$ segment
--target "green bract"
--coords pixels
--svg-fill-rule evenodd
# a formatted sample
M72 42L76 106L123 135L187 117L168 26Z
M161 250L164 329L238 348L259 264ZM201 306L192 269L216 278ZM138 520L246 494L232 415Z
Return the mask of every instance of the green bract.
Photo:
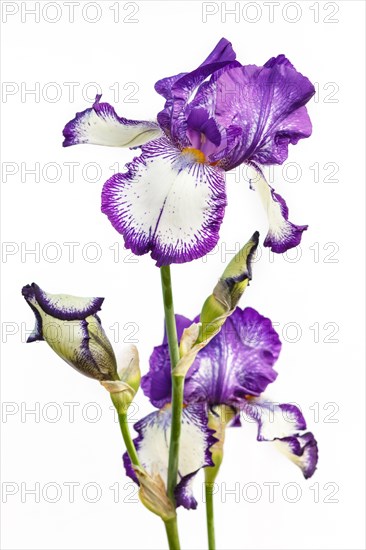
M133 345L126 347L123 351L123 356L119 359L120 366L118 370L118 380L106 381L101 381L101 384L110 392L112 401L119 414L125 414L130 404L131 404L140 385L141 375L139 364L139 357L137 348Z
M214 289L212 294L207 298L202 308L200 317L201 325L199 336L197 342L202 342L210 338L219 331L226 319L236 307L245 289L252 277L251 270L251 261L258 245L259 233L255 232L251 238L229 263Z

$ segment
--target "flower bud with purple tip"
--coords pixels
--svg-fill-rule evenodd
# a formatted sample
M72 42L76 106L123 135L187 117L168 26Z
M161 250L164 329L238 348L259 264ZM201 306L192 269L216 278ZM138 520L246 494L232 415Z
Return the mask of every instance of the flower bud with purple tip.
M118 380L116 360L112 347L103 329L97 313L101 308L104 298L90 298L78 297L62 294L51 294L43 291L36 283L22 287L22 294L35 315L36 321L35 327L26 342L31 342L44 339L60 357L79 372L91 378L102 381L113 380Z

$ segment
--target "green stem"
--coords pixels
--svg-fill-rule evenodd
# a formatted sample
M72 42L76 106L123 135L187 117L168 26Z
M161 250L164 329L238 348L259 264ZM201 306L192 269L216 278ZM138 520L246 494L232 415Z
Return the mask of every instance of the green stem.
M213 496L214 492L214 483L206 481L205 482L205 488L206 510L207 531L208 537L208 546L209 550L215 550L216 547L215 542L214 512Z
M173 371L180 358L175 318L173 301L171 277L170 272L170 266L161 266L161 278L165 318L165 322L170 355L172 376L172 414L168 469L167 492L170 499L174 502L174 490L177 483L177 479L179 452L179 443L181 428L181 420L183 404L184 377L174 375Z
M174 503L174 491L177 484L178 461L179 457L179 451L181 428L181 423L183 403L184 377L180 377L172 376L172 410L171 431L169 453L168 475L167 490L168 495Z
M133 442L129 429L128 421L126 412L123 414L118 414L118 418L124 442L126 446L127 451L132 463L137 466L140 466L140 464L134 443Z
M174 310L171 278L170 271L170 266L162 266L160 269L163 298L164 306L165 320L171 363L171 370L173 370L180 358Z
M180 550L180 546L178 530L177 523L177 519L176 517L172 519L165 522L165 527L170 550Z

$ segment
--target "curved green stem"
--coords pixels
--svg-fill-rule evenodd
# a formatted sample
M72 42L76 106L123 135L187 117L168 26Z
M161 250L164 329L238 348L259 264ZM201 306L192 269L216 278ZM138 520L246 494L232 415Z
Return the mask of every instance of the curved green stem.
M174 376L173 371L180 358L175 318L170 270L170 266L161 266L161 278L165 317L165 322L171 363L172 379L172 419L170 440L167 489L168 496L174 503L174 490L177 483L177 479L179 452L179 443L181 428L181 420L183 404L184 377L180 377Z
M132 463L137 466L140 466L140 464L136 450L135 446L131 437L126 413L118 414L118 418L124 442L126 446L127 451Z
M214 483L207 481L206 474L206 470L210 468L205 468L205 489L206 511L207 532L208 538L208 546L209 550L215 550L216 547L215 542L214 511L213 497L214 491Z
M177 523L177 519L176 517L172 519L165 522L165 527L168 541L169 547L170 550L180 550L180 546L178 530Z

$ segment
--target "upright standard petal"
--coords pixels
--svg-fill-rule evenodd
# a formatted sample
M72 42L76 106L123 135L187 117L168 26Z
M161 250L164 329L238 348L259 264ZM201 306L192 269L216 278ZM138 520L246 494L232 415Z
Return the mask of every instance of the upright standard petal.
M77 113L75 118L67 123L63 131L64 138L63 147L79 144L91 144L120 147L127 147L131 148L139 146L160 136L162 132L158 124L154 122L129 120L118 116L112 106L107 103L100 103L101 95L97 95L93 106L80 113Z
M269 229L263 245L271 248L272 252L279 253L283 253L290 249L299 245L301 241L303 231L308 229L308 225L296 225L288 220L288 208L284 199L270 187L258 167L256 167L258 171L255 177L250 182L251 188L258 192L265 211L267 215L269 224Z
M306 429L306 422L300 410L294 404L279 404L273 403L262 398L257 399L255 398L241 404L241 419L247 415L250 418L255 420L258 424L258 441L270 441L275 442L277 448L283 453L302 470L303 474L306 479L312 476L316 468L318 457L318 452L317 443L312 433L308 432L301 434L300 432Z
M206 254L216 245L219 237L219 230L224 214L226 203L224 172L219 168L206 165L191 151L178 151L167 138L161 138L141 147L142 154L127 165L129 171L124 174L116 174L105 183L102 195L102 210L107 216L117 231L123 235L126 247L136 254L141 255L151 251L151 256L159 266L190 261Z
M201 68L212 63L223 62L231 62L235 60L236 56L231 43L226 39L222 37L213 50L198 68ZM172 98L172 88L176 82L188 74L186 71L173 76L164 78L156 82L155 86L155 90L166 99Z
M296 143L301 138L309 137L311 133L311 123L304 106L315 92L314 87L308 79L296 71L289 61L282 54L278 58L273 58L262 67L251 65L243 67L235 67L221 73L215 80L215 117L217 122L226 128L232 125L240 126L243 132L241 138L226 159L225 168L229 170L248 160L256 161L262 164L284 163L288 154L288 143Z
M44 292L39 286L34 283L23 287L22 294L36 316L36 326L27 341L45 340L58 355L71 366L86 376L99 380L118 380L116 361L112 347L102 327L97 313L100 309L104 298L83 298L60 294L52 294Z
M258 395L264 391L266 387L276 379L277 374L273 367L278 358L281 347L281 342L269 319L264 317L251 307L241 310L238 306L233 313L226 321L221 330L206 347L199 352L196 360L187 374L185 386L185 402L206 401L213 405L218 404L237 405L248 395Z
M182 422L178 471L178 482L175 492L177 506L182 505L189 510L197 507L197 502L193 496L192 485L195 474L203 467L213 465L210 448L216 441L212 430L207 427L208 419L205 405L199 404L184 408L182 412ZM152 413L135 424L135 429L138 433L138 437L134 441L137 452L142 465L150 474L159 474L166 485L169 456L169 447L171 423L171 408L169 404L164 409ZM126 452L123 457L127 475L137 482L136 476Z
M159 409L171 401L171 390L172 388L169 350L168 343L160 346L155 347L150 358L150 367L148 373L141 378L141 387L144 393L150 400L153 405Z
M281 345L279 338L270 321L251 308L241 309L237 307L233 314L227 319L220 333L211 340L208 345L199 352L186 377L184 396L185 403L206 402L211 405L224 404L235 406L245 401L248 395L257 396L265 390L268 385L276 379L277 374L273 367L280 353ZM163 345L155 348L150 359L150 368L148 374L143 377L141 386L144 392L150 399L153 404L160 407L171 400L170 363L168 345Z
M193 71L162 79L155 84L155 90L166 98L166 102L163 110L158 115L158 119L159 123L166 133L171 136L174 142L182 146L189 146L189 139L186 134L187 126L184 109L196 88L210 75L224 67L234 64L236 66L241 64L235 61L236 55L230 42L223 37L202 64L198 68Z

